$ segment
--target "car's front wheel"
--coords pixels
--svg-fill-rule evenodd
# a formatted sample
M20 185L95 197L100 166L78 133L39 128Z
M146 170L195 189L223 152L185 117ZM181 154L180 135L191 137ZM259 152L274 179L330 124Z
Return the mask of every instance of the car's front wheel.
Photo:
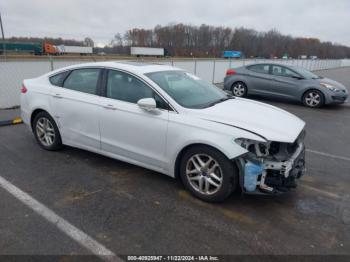
M181 174L181 178L186 188L195 196L205 201L212 202L220 202L224 200L233 192L236 187L237 183L238 172L234 165L225 155L213 148L205 146L194 146L185 152L182 158L180 169Z
M320 91L316 90L310 90L306 92L303 97L303 101L302 101L305 106L314 108L318 108L324 105L324 97L322 93Z
M60 134L57 126L55 122L51 116L47 113L43 111L43 112L38 113L35 117L33 123L33 131L36 139L40 146L47 150L53 151L56 150L60 149L62 147L62 143Z
M232 94L237 97L245 97L247 94L247 87L245 83L241 82L237 82L232 85Z

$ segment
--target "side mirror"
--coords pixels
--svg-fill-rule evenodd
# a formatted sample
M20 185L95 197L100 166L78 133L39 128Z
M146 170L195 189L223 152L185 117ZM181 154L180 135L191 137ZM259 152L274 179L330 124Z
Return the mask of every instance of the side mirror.
M142 98L144 99L140 99L137 103L139 107L147 111L151 111L155 109L156 109L156 101L152 98Z

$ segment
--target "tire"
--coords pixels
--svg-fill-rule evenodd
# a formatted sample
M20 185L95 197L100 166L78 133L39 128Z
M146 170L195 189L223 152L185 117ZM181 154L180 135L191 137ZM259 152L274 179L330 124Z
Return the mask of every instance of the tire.
M319 108L323 106L325 102L324 96L323 93L317 90L310 90L306 92L305 92L304 96L303 94L302 103L306 106L312 108Z
M47 113L43 111L38 113L35 117L33 121L32 128L35 138L40 146L45 149L50 151L54 151L58 150L62 148L62 142L60 134L57 126L53 118Z
M231 90L233 95L237 97L246 97L247 95L247 87L245 83L241 82L236 82L232 84Z
M207 146L201 145L192 147L185 152L181 160L180 169L180 176L183 183L186 188L191 194L200 199L207 202L221 202L231 195L236 188L238 183L238 171L236 167L229 159L216 149ZM202 162L202 171L197 167L201 164L199 163L198 156ZM216 163L219 166L215 166Z

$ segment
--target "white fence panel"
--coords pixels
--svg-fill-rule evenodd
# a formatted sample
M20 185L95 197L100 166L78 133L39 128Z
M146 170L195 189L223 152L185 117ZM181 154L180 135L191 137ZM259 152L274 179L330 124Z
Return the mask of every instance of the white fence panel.
M350 67L350 59L336 60L320 60L276 59L272 60L264 59L224 60L222 59L212 60L194 60L156 60L157 63L170 65L178 67L195 74L201 78L209 82L219 83L223 81L226 72L228 68L235 68L255 63L279 63L287 65L300 66L312 71L342 67ZM20 105L20 89L23 79L32 78L39 76L50 71L52 66L55 70L66 66L88 62L92 62L93 61L81 60L60 60L58 61L53 58L52 63L50 60L42 61L38 60L24 61L14 61L0 62L0 108L7 108Z
M185 70L193 74L196 74L196 61L174 61L173 64L174 67L177 67Z
M231 60L230 63L231 64L230 68L237 68L243 66L244 66L244 60Z
M215 61L215 69L213 81L214 83L218 83L222 82L225 76L227 69L231 68L230 67L230 65L229 61L225 60L219 60Z
M350 67L350 59L345 59L340 61L341 67Z
M208 61L197 61L196 71L196 75L205 80L212 83L213 77L214 64L212 60L210 62L210 60Z
M73 65L78 64L89 62L90 61L82 61L77 60L73 61L55 61L53 64L54 70L69 66Z
M29 78L33 78L41 75L50 71L50 63L47 61L11 61L7 62L0 62L0 108L9 108L20 104L20 91L22 84L22 80Z

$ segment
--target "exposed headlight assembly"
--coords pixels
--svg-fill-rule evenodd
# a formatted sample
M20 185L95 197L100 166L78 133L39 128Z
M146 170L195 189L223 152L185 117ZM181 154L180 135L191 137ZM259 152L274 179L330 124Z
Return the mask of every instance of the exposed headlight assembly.
M249 139L241 138L235 139L236 140L234 141L239 145L244 148L258 157L265 157L269 155L270 142L265 142L257 141Z
M340 90L338 89L332 85L327 83L320 83L321 86L326 88L330 90L336 92Z

